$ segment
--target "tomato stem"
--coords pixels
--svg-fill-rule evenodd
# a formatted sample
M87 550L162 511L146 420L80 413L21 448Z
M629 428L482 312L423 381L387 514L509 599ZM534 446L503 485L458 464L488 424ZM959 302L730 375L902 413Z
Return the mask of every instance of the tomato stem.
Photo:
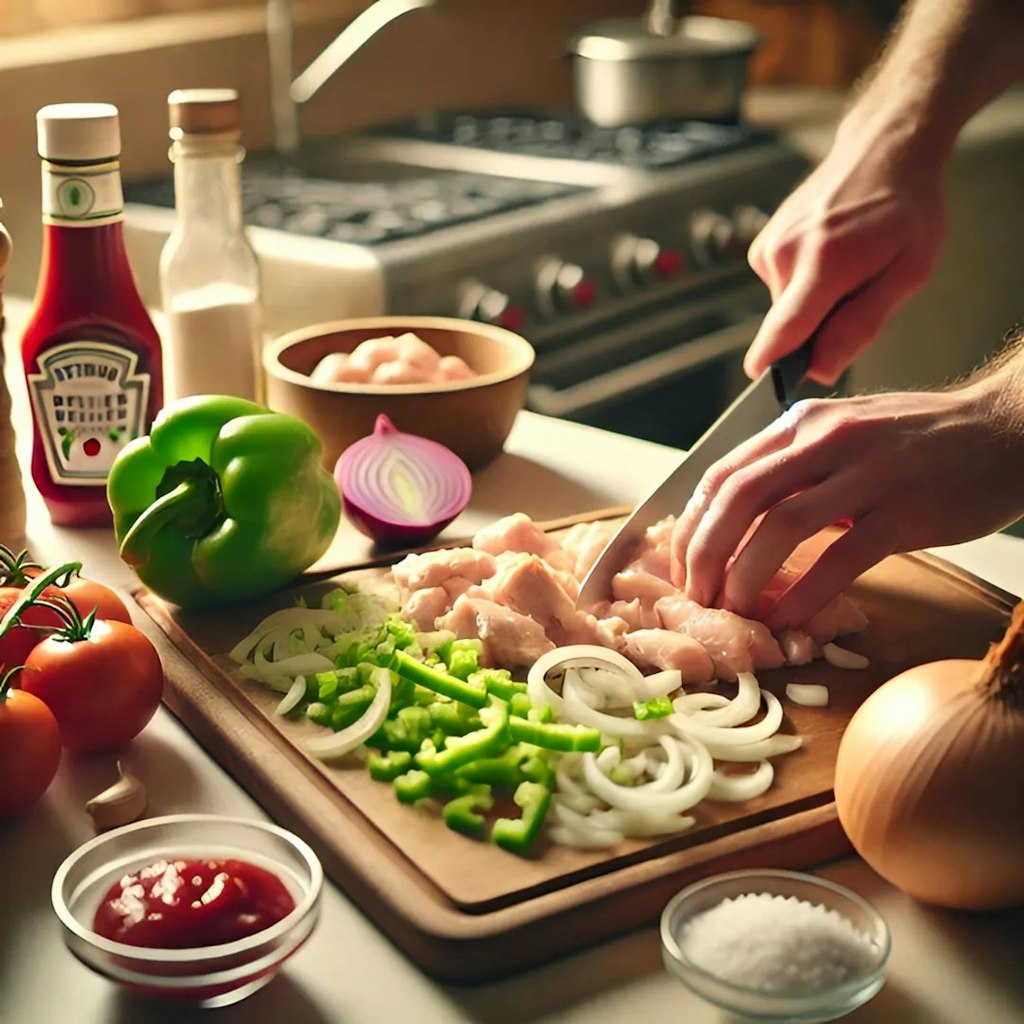
M13 676L24 667L19 665L11 668L3 672L3 675L0 679L0 704L4 703L8 696Z
M0 575L5 585L16 587L25 587L32 578L25 570L41 570L43 567L30 559L28 550L25 549L16 554L13 550L5 545L0 544Z
M72 576L83 568L81 562L69 562L33 578L30 583L0 621L0 638L12 628L23 624L20 618L27 608L35 606L47 607L55 612L63 623L63 627L53 634L70 641L87 640L95 614L95 610L89 614L84 622L74 604L62 593L57 598L42 597L46 588L54 584L61 588L67 586Z

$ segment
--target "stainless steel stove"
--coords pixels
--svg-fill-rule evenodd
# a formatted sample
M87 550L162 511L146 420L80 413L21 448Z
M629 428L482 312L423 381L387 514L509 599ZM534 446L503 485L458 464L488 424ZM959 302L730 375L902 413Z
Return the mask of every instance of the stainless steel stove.
M746 248L768 215L807 170L804 160L769 134L747 126L676 122L612 129L599 128L572 116L503 111L484 113L449 112L426 115L344 138L307 145L295 159L252 153L243 166L243 208L263 256L286 238L315 240L323 253L347 253L379 273L377 313L457 315L502 324L523 333L539 351L528 402L535 409L682 446L697 437L740 387L739 359L767 306L767 293L746 265ZM125 183L126 198L136 209L173 208L173 182L163 179Z

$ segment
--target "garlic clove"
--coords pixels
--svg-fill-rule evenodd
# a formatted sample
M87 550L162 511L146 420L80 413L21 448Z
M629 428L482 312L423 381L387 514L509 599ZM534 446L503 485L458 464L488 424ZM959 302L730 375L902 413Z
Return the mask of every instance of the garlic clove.
M117 781L86 803L85 808L92 818L97 832L130 823L141 817L147 807L147 795L144 785L118 761L117 766L119 777Z

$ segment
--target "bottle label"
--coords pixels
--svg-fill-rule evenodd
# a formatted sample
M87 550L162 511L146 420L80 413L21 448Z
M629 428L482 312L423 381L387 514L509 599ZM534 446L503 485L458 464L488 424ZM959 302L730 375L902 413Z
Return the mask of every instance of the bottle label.
M51 476L56 484L94 486L105 481L115 457L130 440L145 433L145 421L150 389L150 374L139 370L137 353L122 346L89 338L55 345L38 356L39 372L26 375L33 408Z
M43 161L42 216L44 224L78 227L91 227L123 220L123 196L118 161L78 167L70 167Z

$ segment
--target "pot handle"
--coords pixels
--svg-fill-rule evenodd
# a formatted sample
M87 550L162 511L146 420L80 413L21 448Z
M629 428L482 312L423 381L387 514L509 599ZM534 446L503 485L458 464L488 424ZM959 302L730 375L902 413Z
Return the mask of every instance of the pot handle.
M654 35L663 36L670 36L676 31L677 23L674 8L674 0L650 0L649 4L644 16L644 21L647 31Z

